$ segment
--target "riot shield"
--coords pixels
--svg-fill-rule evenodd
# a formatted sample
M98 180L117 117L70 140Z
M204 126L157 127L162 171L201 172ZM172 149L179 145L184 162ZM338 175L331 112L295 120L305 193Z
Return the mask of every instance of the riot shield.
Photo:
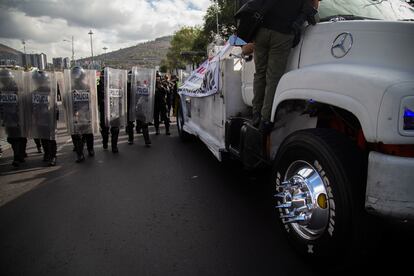
M85 70L79 67L75 67L70 70L65 70L64 73L63 97L63 104L65 111L67 125L68 131L70 135L81 134L97 134L99 129L98 124L97 94L96 71L94 70Z
M57 105L56 101L57 87L57 81L54 73L44 71L37 70L25 73L29 96L28 98L29 102L29 113L30 117L29 122L29 137L33 138L54 140L56 138L57 122Z
M11 137L9 138L27 137L27 130L26 101L25 97L26 97L24 86L24 73L21 71L13 71L5 69L1 69L0 72L0 137L2 138Z
M132 71L131 82L131 91L129 100L130 104L129 108L130 120L138 120L144 123L152 122L153 118L154 109L155 87L155 69L148 69L133 67Z
M123 127L126 125L127 109L127 71L125 70L112 69L107 67L104 72L104 95L105 117L105 125L108 127Z

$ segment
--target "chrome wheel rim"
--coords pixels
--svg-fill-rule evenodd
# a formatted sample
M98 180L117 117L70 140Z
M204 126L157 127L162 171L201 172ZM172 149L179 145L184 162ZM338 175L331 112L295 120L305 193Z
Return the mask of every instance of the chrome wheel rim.
M285 224L289 224L294 231L302 238L308 240L315 240L324 234L329 222L329 201L326 186L321 176L315 168L306 161L299 160L292 163L287 169L282 182L279 178L276 185L278 202L277 208L278 208L282 219Z

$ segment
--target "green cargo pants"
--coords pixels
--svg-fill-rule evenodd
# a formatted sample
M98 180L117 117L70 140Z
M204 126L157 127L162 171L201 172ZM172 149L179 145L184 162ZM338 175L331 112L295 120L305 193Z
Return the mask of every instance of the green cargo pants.
M287 60L291 49L294 36L290 34L285 34L261 27L256 36L255 43L254 58L256 70L254 77L254 82L253 87L254 91L253 104L253 113L260 112L263 120L270 121L273 101L277 86L286 69Z

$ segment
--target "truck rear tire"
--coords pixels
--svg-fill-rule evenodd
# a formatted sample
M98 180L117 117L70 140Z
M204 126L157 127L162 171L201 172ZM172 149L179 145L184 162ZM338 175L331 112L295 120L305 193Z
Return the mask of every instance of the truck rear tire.
M272 171L272 184L276 189L276 205L277 215L289 240L298 251L307 257L340 258L350 253L358 239L358 234L361 230L358 220L363 211L364 195L363 183L364 175L364 164L362 155L358 148L346 136L329 129L310 129L296 132L289 136L281 146Z
M183 109L181 104L181 100L180 99L180 104L178 105L177 120L177 126L178 132L180 139L184 142L186 142L190 140L192 136L183 129L183 127L185 123L183 112Z

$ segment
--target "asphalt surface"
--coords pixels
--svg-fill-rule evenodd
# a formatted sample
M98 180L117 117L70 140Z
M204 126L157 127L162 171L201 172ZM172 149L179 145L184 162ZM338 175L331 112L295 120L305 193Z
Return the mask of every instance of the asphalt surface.
M328 270L324 265L315 267L303 260L292 250L275 220L268 189L261 174L243 171L236 163L220 164L200 141L181 143L174 128L171 137L150 135L153 143L152 148L145 148L142 136L136 137L134 145L127 145L126 136L121 136L118 154L103 150L98 139L95 144L96 156L88 159L82 164L76 164L71 142L64 133L60 132L58 166L51 168L46 167L33 147L29 147L29 157L25 165L16 170L10 168L11 159L7 156L1 159L0 172L1 185L27 187L8 199L0 209L0 275L302 275L339 274L340 270ZM393 256L407 256L402 250L408 249L407 232L385 232L379 250L372 250L363 267L352 268L358 272L404 266L389 259Z

